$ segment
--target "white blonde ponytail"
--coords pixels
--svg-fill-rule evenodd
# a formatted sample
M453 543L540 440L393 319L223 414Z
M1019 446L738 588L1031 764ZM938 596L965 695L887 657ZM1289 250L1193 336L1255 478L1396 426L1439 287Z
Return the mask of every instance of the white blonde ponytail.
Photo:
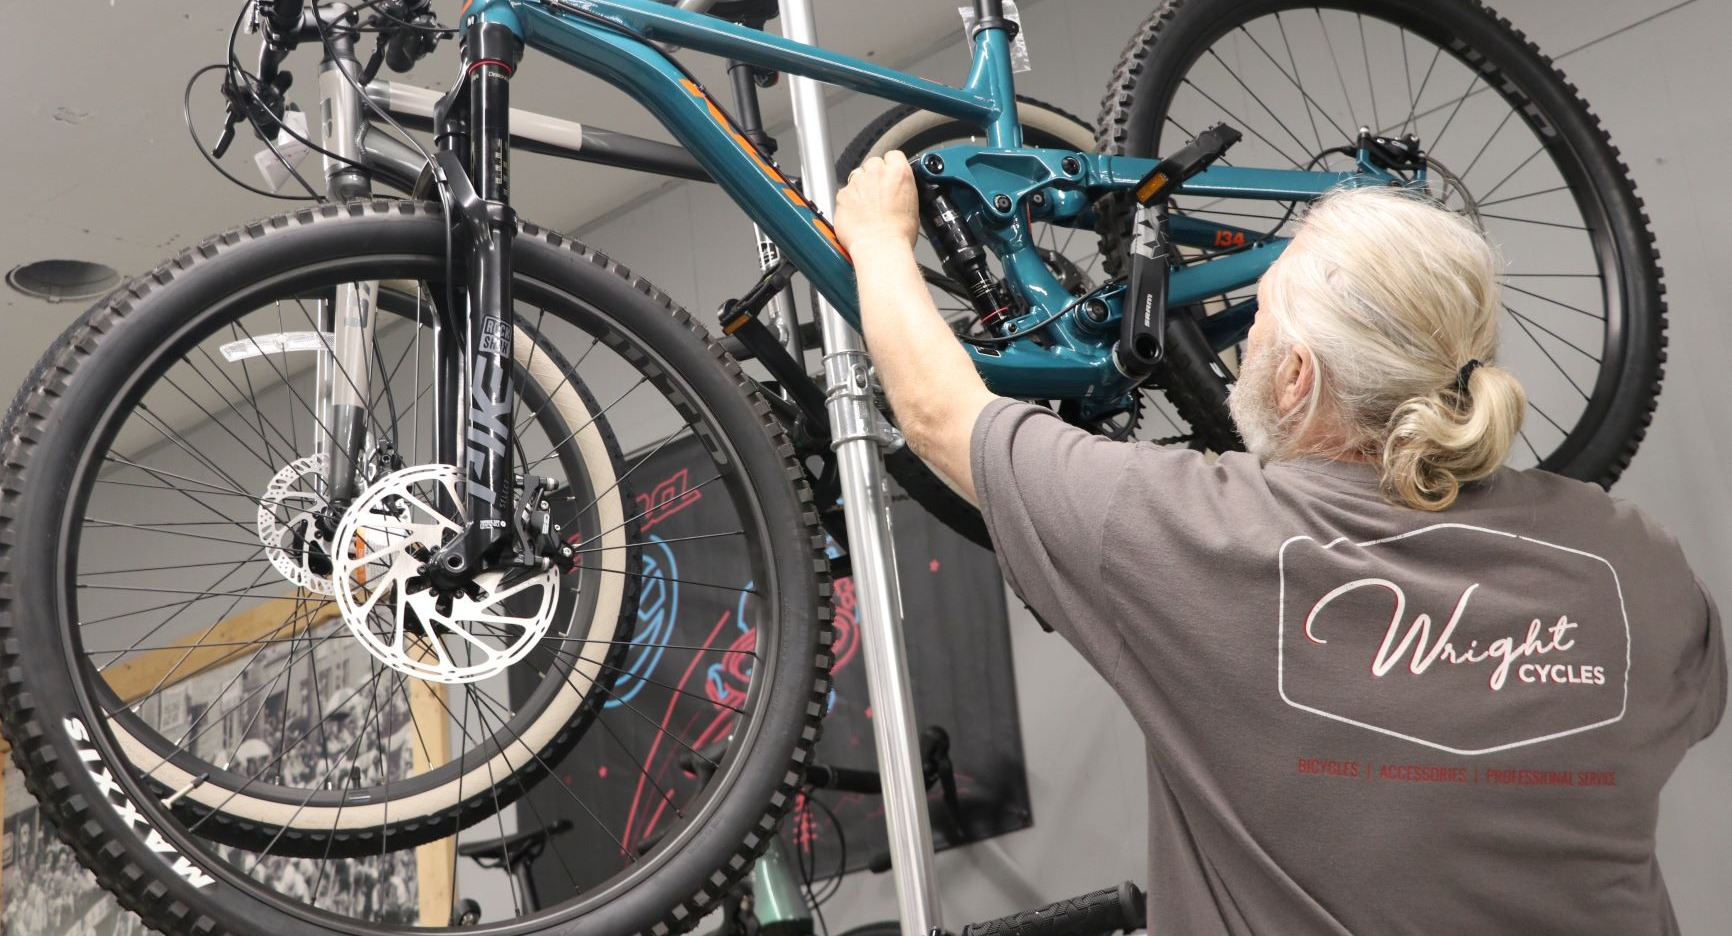
M1517 378L1501 368L1481 365L1472 369L1463 394L1453 387L1427 396L1411 398L1398 406L1390 418L1381 461L1381 482L1386 495L1391 500L1420 510L1437 511L1449 507L1455 500L1462 484L1486 478L1503 463L1520 429L1526 396Z
M1527 400L1518 379L1494 363L1501 300L1497 280L1498 257L1470 221L1393 188L1363 188L1332 193L1311 207L1291 248L1264 278L1262 308L1272 314L1283 341L1300 343L1311 352L1314 370L1311 397L1288 415L1298 423L1286 437L1315 439L1302 453L1370 459L1379 465L1383 492L1389 501L1422 510L1443 510L1455 501L1463 484L1486 478L1502 464L1519 432ZM1329 425L1326 433L1308 426L1320 418Z

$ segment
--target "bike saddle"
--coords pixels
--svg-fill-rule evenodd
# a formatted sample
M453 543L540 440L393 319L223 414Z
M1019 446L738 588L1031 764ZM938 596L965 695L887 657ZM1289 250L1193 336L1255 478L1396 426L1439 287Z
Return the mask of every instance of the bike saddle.
M560 819L544 827L520 832L510 835L484 841L458 844L457 854L474 860L483 867L496 867L519 864L540 855L551 838L572 829L572 822L567 819Z

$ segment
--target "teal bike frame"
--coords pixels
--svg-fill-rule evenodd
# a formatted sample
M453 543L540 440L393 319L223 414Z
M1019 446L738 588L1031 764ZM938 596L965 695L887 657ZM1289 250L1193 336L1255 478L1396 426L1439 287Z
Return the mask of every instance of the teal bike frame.
M981 228L1000 259L1011 287L1028 302L1026 312L1006 324L1006 334L1019 334L1039 322L1044 340L1020 339L989 347L967 346L984 380L996 393L1024 398L1118 400L1135 385L1112 364L1111 348L1119 329L1123 286L1096 291L1111 312L1105 322L1089 320L1035 251L1027 233L1030 219L1077 227L1093 225L1091 207L1100 197L1134 186L1159 160L1022 147L1006 28L985 22L973 34L973 65L962 87L952 87L652 0L469 0L460 15L460 28L489 23L503 25L530 47L615 85L652 112L854 328L861 322L852 265L828 221L775 166L757 153L715 99L654 43L666 43L807 77L934 112L984 129L987 145L946 147L939 161L923 160L915 171L951 182L962 211ZM1168 305L1176 309L1255 283L1287 243L1259 232L1175 217L1171 239L1180 246L1219 247L1223 232L1245 248L1172 271ZM1364 161L1352 173L1213 167L1190 179L1180 191L1201 196L1307 202L1342 184L1389 184L1389 177ZM1239 308L1205 332L1218 350L1239 341L1255 308Z

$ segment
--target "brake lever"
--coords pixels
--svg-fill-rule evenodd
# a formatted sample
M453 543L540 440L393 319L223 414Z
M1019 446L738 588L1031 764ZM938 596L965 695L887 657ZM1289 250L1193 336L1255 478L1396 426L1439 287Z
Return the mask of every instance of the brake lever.
M239 118L235 104L230 100L227 110L224 126L211 151L212 158L220 159L225 155L235 136L235 131Z
M224 126L211 151L211 156L216 159L221 159L226 153L235 138L236 126L247 112L247 105L243 97L244 91L235 85L233 81L225 79L221 86L221 92L226 102Z
M221 159L232 144L237 125L243 117L249 121L260 140L268 140L278 132L282 124L286 94L293 81L292 73L279 71L270 80L255 87L244 86L225 80L221 90L227 102L224 127L211 151L212 158Z

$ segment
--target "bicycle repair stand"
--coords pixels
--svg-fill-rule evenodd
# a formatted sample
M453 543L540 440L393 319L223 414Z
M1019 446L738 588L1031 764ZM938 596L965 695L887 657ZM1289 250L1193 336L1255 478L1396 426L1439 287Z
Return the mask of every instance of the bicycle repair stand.
M839 465L856 601L855 621L860 630L871 706L901 930L905 934L927 934L940 927L932 842L902 627L902 611L881 448L881 423L873 398L870 365L861 336L822 298L817 305L832 443ZM792 74L789 80L805 195L827 215L833 215L836 189L828 123L819 82ZM811 0L778 0L785 38L813 45L817 43Z

